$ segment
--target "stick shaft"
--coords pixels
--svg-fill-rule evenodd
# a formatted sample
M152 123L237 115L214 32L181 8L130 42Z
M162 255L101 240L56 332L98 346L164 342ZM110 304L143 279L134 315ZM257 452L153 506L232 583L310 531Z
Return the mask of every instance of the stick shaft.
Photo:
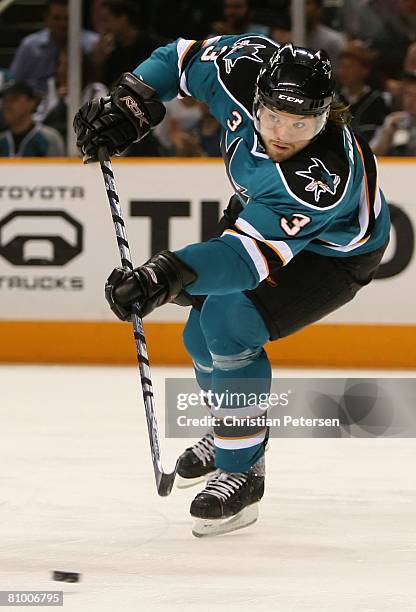
M139 304L133 304L132 322L138 363L150 445L153 465L158 493L164 496L169 494L172 487L176 472L176 467L172 474L164 474L161 462L160 451L159 433L154 404L154 398L151 374L148 357L147 347L142 320L139 314ZM101 151L99 157L107 195L111 211L122 266L133 271L133 266L127 234L119 199L112 166L105 152Z

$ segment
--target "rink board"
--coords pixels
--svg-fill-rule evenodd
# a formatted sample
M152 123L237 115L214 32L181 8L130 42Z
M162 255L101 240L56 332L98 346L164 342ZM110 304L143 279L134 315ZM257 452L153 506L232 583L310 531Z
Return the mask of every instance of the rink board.
M75 363L133 363L135 358L130 326L116 323L103 297L103 284L109 272L120 261L101 175L97 165L83 166L79 160L8 160L1 161L0 200L0 360L4 362ZM268 351L275 364L356 367L416 367L416 334L414 234L416 210L412 188L416 166L412 159L385 159L380 161L381 184L393 211L394 231L381 268L382 278L377 279L354 300L319 323L291 337L269 345ZM190 243L208 239L232 192L221 160L145 159L125 159L114 162L115 171L134 261L138 264L148 259L152 253L167 248L174 250ZM181 334L188 309L170 305L153 313L145 323L152 363L180 364L189 362L182 345Z

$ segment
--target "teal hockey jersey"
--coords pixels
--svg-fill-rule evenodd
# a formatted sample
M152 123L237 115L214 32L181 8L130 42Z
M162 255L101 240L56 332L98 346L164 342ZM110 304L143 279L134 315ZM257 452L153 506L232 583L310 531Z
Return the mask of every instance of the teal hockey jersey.
M358 139L348 127L341 128L329 122L323 132L305 148L286 161L277 163L268 156L254 127L252 111L256 78L262 66L278 48L277 44L260 34L216 37L202 41L179 40L157 50L133 72L155 89L163 101L178 96L189 96L206 103L223 128L222 151L229 179L244 208L234 226L224 232L222 236L205 243L190 245L176 253L198 273L198 280L186 289L193 293L221 294L254 288L304 249L332 257L354 256L375 250L387 242L390 226L388 207L379 186L376 159L366 143Z

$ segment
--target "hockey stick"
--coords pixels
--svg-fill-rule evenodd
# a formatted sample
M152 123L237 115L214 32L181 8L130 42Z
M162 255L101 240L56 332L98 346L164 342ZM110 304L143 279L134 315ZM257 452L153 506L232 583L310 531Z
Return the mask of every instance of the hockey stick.
M139 313L139 304L133 304L132 322L137 354L148 432L157 490L160 496L166 496L170 494L175 478L178 465L178 460L173 471L169 473L164 472L161 464L159 436L154 404L154 396L148 357L146 340L144 334L143 323ZM105 148L99 148L98 157L102 172L115 230L122 266L131 270L133 269L125 225L121 209L111 162Z

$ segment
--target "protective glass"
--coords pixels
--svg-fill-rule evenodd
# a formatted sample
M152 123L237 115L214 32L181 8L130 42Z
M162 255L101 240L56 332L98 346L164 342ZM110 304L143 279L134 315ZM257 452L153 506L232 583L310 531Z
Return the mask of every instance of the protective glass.
M292 114L269 108L259 101L257 107L254 118L256 128L259 133L276 139L289 144L312 139L321 132L325 125L329 114L329 109L318 115L306 116Z

